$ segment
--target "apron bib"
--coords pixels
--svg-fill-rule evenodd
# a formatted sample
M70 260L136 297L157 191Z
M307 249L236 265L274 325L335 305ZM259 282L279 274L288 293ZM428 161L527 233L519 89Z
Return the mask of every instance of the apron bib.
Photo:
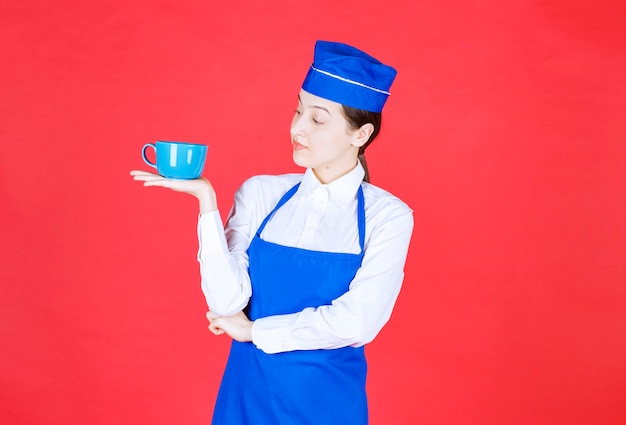
M349 347L327 350L302 350L271 354L266 354L252 343L233 342L215 407L213 425L278 425L282 424L297 425L307 424L324 425L365 425L368 421L365 389L366 363L363 347ZM252 294L247 313L252 321L266 316L296 313L306 308L327 305L346 292L362 262L365 231L365 217L363 193L360 186L358 192L358 222L360 254L314 251L280 245L264 241L260 236L270 217L296 193L299 183L287 192L261 224L248 249Z

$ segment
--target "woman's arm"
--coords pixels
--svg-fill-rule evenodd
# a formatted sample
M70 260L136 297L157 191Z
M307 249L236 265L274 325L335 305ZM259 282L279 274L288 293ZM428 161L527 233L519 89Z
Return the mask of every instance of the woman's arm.
M330 304L304 310L293 314L269 316L251 322L243 314L221 317L211 311L207 316L210 322L209 328L215 335L226 334L239 341L251 341L268 354L296 350L330 349L352 346L361 346L373 340L389 318L400 290L404 274L403 270L413 227L412 211L403 204L399 204L394 208L386 211L369 238L362 265L352 282L348 291Z
M250 239L248 230L251 217L246 215L249 210L247 206L246 197L240 190L236 196L236 201L229 218L234 225L227 229L228 241L226 240L225 231L218 211L215 191L207 179L185 180L168 179L156 174L143 171L132 171L131 174L135 180L144 182L145 187L162 187L192 195L198 199L200 214L198 224L199 249L198 253L201 275L201 285L209 307L214 311L222 315L231 315L240 311L247 305L251 291L250 281L247 269L248 261L246 252Z
M247 249L250 242L249 225L250 217L239 192L235 197L235 203L228 217L226 229L224 229L219 212L213 211L200 215L198 223L198 233L199 247L197 259L200 265L201 286L210 310L217 314L225 316L233 315L243 310L248 303L251 295L251 283L248 271L248 260Z
M298 313L265 317L255 321L252 327L252 339L257 347L268 353L273 353L296 350L331 349L349 346L360 346L372 341L390 317L403 281L405 263L413 227L412 211L404 204L385 213L385 218L379 221L368 240L362 265L355 276L348 291L330 304L304 310Z

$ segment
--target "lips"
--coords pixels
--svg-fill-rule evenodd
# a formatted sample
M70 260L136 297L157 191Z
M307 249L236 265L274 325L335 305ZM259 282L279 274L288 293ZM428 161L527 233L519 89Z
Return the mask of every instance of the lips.
M307 149L307 147L299 143L294 141L292 145L294 151L297 150L302 150Z

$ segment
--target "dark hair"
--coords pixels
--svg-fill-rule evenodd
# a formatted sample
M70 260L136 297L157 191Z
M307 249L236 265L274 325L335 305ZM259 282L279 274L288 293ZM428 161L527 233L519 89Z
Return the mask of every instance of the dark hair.
M364 125L369 123L373 125L373 131L368 140L359 150L358 157L365 171L364 181L369 182L370 180L366 161L364 155L365 150L373 141L379 133L382 121L382 114L379 112L372 112L343 105L343 114L348 124L353 130L357 130Z

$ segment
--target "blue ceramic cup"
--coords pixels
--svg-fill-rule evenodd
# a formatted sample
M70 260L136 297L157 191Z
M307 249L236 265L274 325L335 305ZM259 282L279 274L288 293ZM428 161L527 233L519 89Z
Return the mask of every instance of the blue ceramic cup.
M142 147L142 157L145 163L157 170L158 174L166 178L179 179L195 179L201 176L205 163L208 148L206 145L182 142L164 141L157 141L154 143L148 143ZM149 161L146 155L146 150L150 147L154 149L156 158L155 163Z

